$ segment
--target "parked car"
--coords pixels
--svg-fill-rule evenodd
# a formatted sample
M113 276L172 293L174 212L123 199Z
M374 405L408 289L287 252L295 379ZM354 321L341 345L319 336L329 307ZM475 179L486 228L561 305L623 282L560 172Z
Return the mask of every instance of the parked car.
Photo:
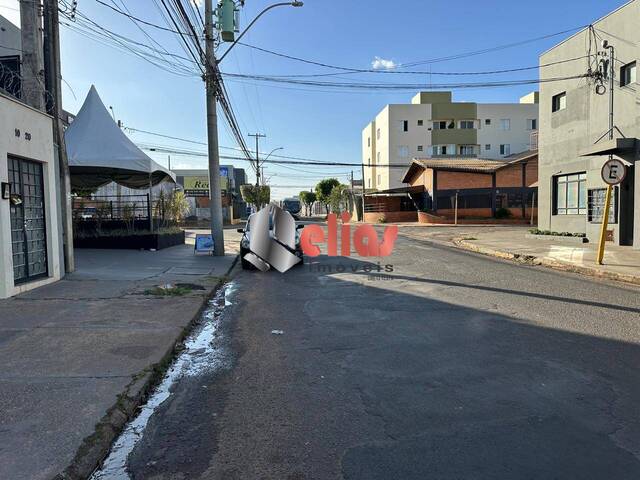
M87 220L95 218L97 215L97 209L94 207L85 207L80 215L81 220Z
M240 243L240 255L242 268L246 270L255 270L256 268L254 265L245 259L245 255L251 252L250 247L251 236L250 223L253 216L252 214L247 221L245 227L237 230L239 233L243 233ZM299 230L305 227L301 224L296 226L295 243L295 249L292 249L287 246L282 244L286 249L300 258L303 259L303 254L300 242L300 235ZM274 239L274 227L272 218L270 216L269 223L269 236ZM302 265L302 261L297 264Z

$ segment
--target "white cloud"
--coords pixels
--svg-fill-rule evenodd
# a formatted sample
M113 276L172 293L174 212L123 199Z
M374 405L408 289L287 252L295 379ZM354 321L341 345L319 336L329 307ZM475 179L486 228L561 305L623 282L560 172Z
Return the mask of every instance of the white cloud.
M386 69L388 70L393 69L397 67L397 64L392 60L388 59L384 59L380 57L376 56L371 64L373 69L379 70L380 69Z

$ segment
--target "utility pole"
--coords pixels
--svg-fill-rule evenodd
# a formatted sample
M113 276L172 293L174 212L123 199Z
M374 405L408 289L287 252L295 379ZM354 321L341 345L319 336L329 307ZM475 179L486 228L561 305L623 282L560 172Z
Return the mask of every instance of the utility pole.
M61 203L60 207L62 215L64 255L65 263L65 273L72 273L75 269L73 238L72 209L70 174L68 162L62 117L63 112L62 103L61 71L59 25L58 2L54 0L44 0L44 42L46 53L46 67L45 74L47 89L51 96L51 113L53 117L54 142L57 148L60 180L60 191ZM37 2L21 2L21 5L32 3Z
M205 0L205 60L204 58L207 113L208 155L211 234L214 244L213 255L218 256L224 256L224 240L220 175L219 145L217 119L217 96L218 92L217 69L217 61L215 56L213 30L213 11L212 0Z
M22 70L21 99L27 104L36 109L44 111L46 107L45 102L45 91L42 35L41 4L40 0L20 0L21 42L22 47L21 58Z
M256 177L256 187L260 186L260 179L261 171L260 173L259 152L259 138L266 138L266 135L258 133L250 134L247 136L255 138L256 147L255 151L256 159L255 163Z

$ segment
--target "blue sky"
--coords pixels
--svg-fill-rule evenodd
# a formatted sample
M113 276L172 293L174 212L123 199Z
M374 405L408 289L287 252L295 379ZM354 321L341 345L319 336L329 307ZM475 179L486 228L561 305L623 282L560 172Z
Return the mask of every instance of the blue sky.
M402 64L504 45L586 25L626 2L619 0L540 0L534 3L509 0L462 1L416 0L376 1L306 0L303 8L282 7L273 10L260 19L243 41L264 48L320 62L356 68L369 68L376 57ZM360 131L386 103L406 103L416 92L360 91L334 91L303 86L277 86L248 81L242 83L229 79L226 83L244 134L259 132L268 135L260 147L261 152L284 146L280 154L332 161L360 162ZM188 78L172 75L136 57L86 38L62 26L62 75L70 87L65 87L64 107L73 112L78 110L91 84L95 84L104 102L126 126L201 141L206 141L205 103L202 81L196 77ZM494 52L415 68L433 72L480 71L535 66L541 53L569 34ZM221 64L222 72L277 75L328 73L327 69L272 56L238 45ZM273 185L296 185L289 188L274 187L273 196L278 199L314 185L318 175L341 173L340 179L346 182L350 168L282 167L268 165L265 172ZM128 19L91 0L78 0L78 10L104 27L141 42L149 43L149 39ZM495 89L466 89L454 92L454 100L485 102L517 102L520 96L532 90L531 85ZM445 77L422 75L351 74L322 79L329 81L357 81L411 83L444 83L451 81ZM152 0L126 1L132 14L155 23L164 24ZM146 26L145 31L169 51L184 55L175 35ZM136 133L130 135L134 141L197 150L205 147ZM537 70L487 77L464 77L468 82L537 78ZM263 8L273 2L258 0L247 0L240 17L244 26ZM172 156L172 167L205 168L206 158ZM0 0L0 15L16 19L18 0ZM222 124L219 142L224 146L237 146ZM251 171L247 163L222 161L242 166ZM151 155L166 164L166 155ZM356 168L355 179L361 176Z

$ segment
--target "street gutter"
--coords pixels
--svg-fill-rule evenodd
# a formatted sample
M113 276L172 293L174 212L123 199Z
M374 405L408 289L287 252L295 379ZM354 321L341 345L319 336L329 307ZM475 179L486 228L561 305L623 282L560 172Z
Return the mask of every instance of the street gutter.
M110 407L96 426L94 433L84 439L70 465L65 468L63 472L56 475L52 480L86 480L109 454L113 442L121 433L126 425L136 414L139 407L144 404L153 390L162 380L172 362L182 350L183 342L197 324L208 303L228 280L228 277L237 264L239 256L236 256L228 269L208 294L202 297L202 302L197 312L180 333L171 347L166 351L161 360L135 375L132 380L118 396L116 403Z

